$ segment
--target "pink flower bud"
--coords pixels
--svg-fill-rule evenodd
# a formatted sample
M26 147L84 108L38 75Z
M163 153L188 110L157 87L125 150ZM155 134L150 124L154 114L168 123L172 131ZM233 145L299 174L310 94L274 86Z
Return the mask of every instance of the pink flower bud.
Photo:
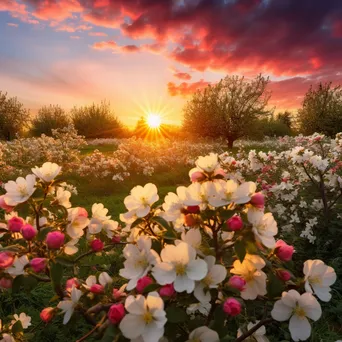
M44 271L46 267L47 263L47 259L43 258L35 258L30 261L30 265L34 272L39 273Z
M289 245L284 241L283 240L279 240L276 242L275 249L275 253L280 260L285 261L290 261L294 252L294 247Z
M14 262L15 257L14 256L12 253L8 252L0 252L0 269L5 269L11 266Z
M173 296L175 293L174 285L172 284L167 284L163 286L162 286L159 291L160 296L169 297Z
M32 226L30 224L26 224L22 227L21 232L23 236L27 241L31 241L37 234L37 230Z
M194 171L196 172L193 172L190 176L191 181L194 182L200 182L206 179L206 177L203 173L199 171Z
M13 206L8 205L5 200L5 195L1 195L0 198L0 208L4 210L8 213L14 210L15 207Z
M66 281L66 289L69 293L72 289L72 287L80 288L78 287L80 287L80 283L77 278L71 278Z
M104 292L104 287L102 285L98 284L95 284L90 287L90 292L97 294L100 294Z
M121 303L117 304L113 304L110 308L108 312L108 317L109 321L113 324L117 324L121 322L121 321L125 315L125 312L124 305ZM132 328L133 329L134 329L133 325Z
M22 218L18 217L12 217L8 222L8 228L11 232L15 233L16 232L20 232L22 228L24 225L24 220Z
M46 241L47 245L49 249L60 249L60 248L64 243L65 235L62 233L58 231L53 231L55 232L50 232L47 234Z
M115 243L119 243L121 241L121 237L118 235L114 236L113 235L112 242Z
M237 231L242 229L243 227L243 222L240 216L236 215L235 215L226 221L226 222L228 229L232 231Z
M242 277L235 275L231 277L228 282L228 285L233 288L240 290L238 291L243 291L246 284L246 281Z
M263 194L259 192L257 193L255 193L251 198L250 203L254 206L260 209L264 208L265 202L265 198Z
M11 278L4 278L4 277L0 279L0 288L7 289L11 288L12 286L12 282L13 282Z
M43 322L47 323L52 320L52 319L54 316L55 309L51 307L49 307L44 309L43 309L40 314L40 317Z
M277 274L279 278L285 282L291 279L291 274L290 272L286 270L280 270L282 269L278 270L277 269Z
M114 288L112 292L113 297L115 300L119 300L122 297L126 296L126 294L118 289L116 288Z
M220 169L215 170L214 172L214 176L218 176L218 175L223 177L224 179L226 176L226 174L223 169L220 168Z
M231 297L226 300L223 305L223 309L226 314L232 316L236 316L240 314L241 310L241 305L239 301L234 298Z
M103 250L104 244L100 239L94 239L91 243L91 248L94 252L98 252Z
M184 216L185 225L189 227L191 227L195 225L196 223L196 219L192 214L188 214Z
M187 206L187 211L190 213L196 214L197 213L200 211L200 207L196 205L197 206Z
M136 289L138 293L142 293L145 288L149 285L153 283L153 279L147 276L145 276L141 278L137 281Z
M76 216L79 216L88 217L88 213L86 209L81 207L79 207L78 210L78 215Z

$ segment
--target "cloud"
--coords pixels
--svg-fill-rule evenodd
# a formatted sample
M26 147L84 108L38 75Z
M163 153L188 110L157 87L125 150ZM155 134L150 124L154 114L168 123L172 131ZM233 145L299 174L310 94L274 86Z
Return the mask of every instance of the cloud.
M190 74L183 72L175 72L173 76L179 79L184 80L191 80L191 78L192 78Z
M8 26L12 27L16 27L16 29L19 25L15 23L7 23Z
M210 83L203 80L199 80L201 81L191 83L185 82L183 82L178 85L172 82L167 83L168 92L170 96L180 96L185 97L191 95L198 90L202 89L209 85Z
M70 39L79 39L82 37L78 36L73 35L75 36L70 36Z
M89 32L88 34L89 36L98 37L104 37L108 36L106 33L102 32Z

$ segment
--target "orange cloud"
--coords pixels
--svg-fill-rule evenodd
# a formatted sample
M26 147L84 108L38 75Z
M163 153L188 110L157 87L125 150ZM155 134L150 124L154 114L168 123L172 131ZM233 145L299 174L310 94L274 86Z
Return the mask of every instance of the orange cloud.
M89 32L88 34L89 36L98 37L104 37L108 36L106 33L102 32Z
M170 96L181 96L185 97L191 95L197 91L206 87L211 83L207 82L202 79L200 81L191 83L183 82L178 85L170 81L167 85Z

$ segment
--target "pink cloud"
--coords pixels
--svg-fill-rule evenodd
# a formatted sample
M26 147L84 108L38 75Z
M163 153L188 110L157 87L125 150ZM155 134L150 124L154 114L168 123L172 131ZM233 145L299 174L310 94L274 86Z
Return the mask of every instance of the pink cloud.
M167 85L169 95L174 96L180 96L185 97L191 95L197 91L206 87L211 83L203 80L199 80L201 81L191 83L185 82L183 82L178 85L170 81Z
M78 36L70 36L70 39L79 39L82 37Z
M98 37L104 37L108 36L106 33L102 32L89 32L88 34L89 36Z
M12 27L16 27L16 29L19 25L15 23L7 23L8 26Z

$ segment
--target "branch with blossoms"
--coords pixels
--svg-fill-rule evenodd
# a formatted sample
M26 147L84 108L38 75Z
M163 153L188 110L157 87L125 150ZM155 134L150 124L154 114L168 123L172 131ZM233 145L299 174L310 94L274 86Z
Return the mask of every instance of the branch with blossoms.
M236 181L221 168L218 155L212 154L197 159L196 167L189 171L190 185L178 187L175 193L169 192L160 206L157 187L152 183L134 187L124 201L127 212L119 215L124 227L112 220L102 203L94 203L91 215L84 209L70 204L71 193L63 187L59 176L61 169L57 164L49 163L32 169L33 174L5 184L6 193L0 197L0 206L7 212L1 233L0 270L0 286L14 292L23 288L30 291L41 281L50 282L59 299L57 306L42 309L40 317L47 324L57 315L63 315L63 324L68 324L72 316L82 315L94 327L78 340L83 341L93 334L117 341L138 340L148 342L168 340L215 342L236 337L236 342L252 338L267 342L266 325L280 322L289 328L293 341L308 339L312 331L310 321L318 321L322 312L318 299L327 303L331 298L330 287L336 280L335 271L320 260L309 260L304 263L302 273L296 274L290 263L295 249L282 240L276 240L278 225L272 214L266 211L266 199L263 193L257 191L257 185L250 181ZM109 255L122 246L124 263L118 274L110 275L108 270L93 274L90 268L85 278L78 276L77 270L82 260L94 254ZM29 215L26 219L19 215L19 209L28 211ZM79 245L86 241L86 251L79 252ZM233 331L233 320L239 323L239 329ZM6 328L2 334L16 335ZM69 279L72 269L75 277Z

